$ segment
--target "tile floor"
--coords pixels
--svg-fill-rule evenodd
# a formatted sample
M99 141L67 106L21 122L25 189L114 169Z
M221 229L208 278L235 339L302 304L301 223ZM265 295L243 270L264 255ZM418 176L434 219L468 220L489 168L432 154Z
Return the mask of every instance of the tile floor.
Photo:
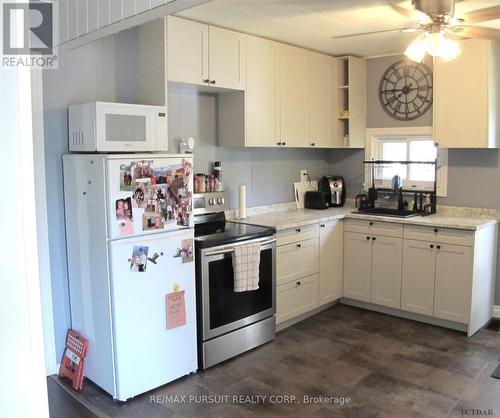
M52 418L112 418L207 417L270 417L277 416L300 417L324 416L367 417L461 417L472 414L469 409L475 409L493 416L500 416L500 381L489 377L500 361L500 333L483 329L470 339L458 332L342 305L336 306L280 332L273 342L198 374L189 376L124 403L114 401L98 387L87 381L84 390L75 395L82 405L75 404L75 396L68 396L68 384L54 376L49 384ZM211 395L215 398L230 395L226 403L151 402L151 396L169 396ZM304 403L304 396L316 396L349 398L351 403L342 406L337 403ZM265 402L238 404L233 402L233 395L267 396ZM271 402L271 395L289 395L297 397L292 403ZM74 409L72 415L60 415L57 411Z

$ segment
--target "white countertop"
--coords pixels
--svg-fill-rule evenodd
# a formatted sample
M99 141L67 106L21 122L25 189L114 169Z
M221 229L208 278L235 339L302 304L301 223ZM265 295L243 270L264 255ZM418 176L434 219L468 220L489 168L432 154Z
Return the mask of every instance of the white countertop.
M302 209L272 212L251 216L244 220L232 220L238 222L275 228L278 231L310 224L324 222L331 220L345 218L371 220L382 222L387 222L434 227L468 230L474 231L498 223L499 219L495 217L481 215L473 216L460 214L440 213L428 216L419 216L408 218L403 218L353 213L357 210L352 207L343 207L339 208L332 208L324 210Z

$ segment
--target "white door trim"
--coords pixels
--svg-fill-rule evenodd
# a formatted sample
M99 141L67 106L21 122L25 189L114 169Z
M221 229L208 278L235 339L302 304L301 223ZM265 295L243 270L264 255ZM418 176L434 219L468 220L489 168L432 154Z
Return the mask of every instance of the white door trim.
M36 215L36 225L37 229L40 287L42 306L42 313L45 354L45 365L47 375L56 374L58 370L56 352L51 279L47 211L44 133L43 106L43 85L42 70L33 69L31 75L32 122L34 165L35 183Z

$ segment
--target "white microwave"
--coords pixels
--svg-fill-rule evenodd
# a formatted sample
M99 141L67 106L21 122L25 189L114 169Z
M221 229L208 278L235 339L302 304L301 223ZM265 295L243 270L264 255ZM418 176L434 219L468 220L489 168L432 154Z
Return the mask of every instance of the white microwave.
M71 105L68 108L69 142L69 150L73 152L141 152L167 151L168 146L166 108L162 106L157 106L103 102L92 102L88 103Z

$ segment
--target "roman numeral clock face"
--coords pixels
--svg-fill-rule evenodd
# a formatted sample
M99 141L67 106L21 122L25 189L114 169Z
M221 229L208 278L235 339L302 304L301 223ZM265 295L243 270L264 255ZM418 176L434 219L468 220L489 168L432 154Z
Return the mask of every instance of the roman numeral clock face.
M412 120L417 118L424 114L432 105L432 72L426 65L403 61L399 61L388 68L381 80L379 87L379 96L381 104L385 111L392 117L398 120Z

